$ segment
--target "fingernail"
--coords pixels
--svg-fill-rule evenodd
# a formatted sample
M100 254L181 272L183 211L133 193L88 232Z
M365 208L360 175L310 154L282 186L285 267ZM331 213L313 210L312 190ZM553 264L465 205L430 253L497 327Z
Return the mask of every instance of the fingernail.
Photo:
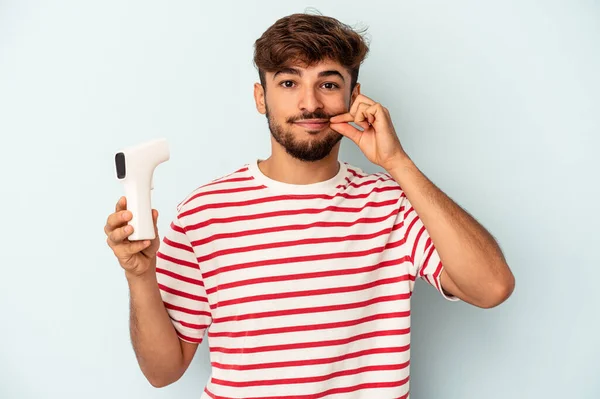
M130 233L132 231L132 227L128 225L128 226L125 227L125 231L126 233Z

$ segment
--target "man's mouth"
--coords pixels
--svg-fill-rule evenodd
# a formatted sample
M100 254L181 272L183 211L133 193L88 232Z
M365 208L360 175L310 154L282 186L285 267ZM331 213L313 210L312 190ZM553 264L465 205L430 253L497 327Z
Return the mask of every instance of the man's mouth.
M296 124L307 129L315 130L319 130L329 125L329 121L327 120L317 119L313 119L311 120L302 120L294 122Z

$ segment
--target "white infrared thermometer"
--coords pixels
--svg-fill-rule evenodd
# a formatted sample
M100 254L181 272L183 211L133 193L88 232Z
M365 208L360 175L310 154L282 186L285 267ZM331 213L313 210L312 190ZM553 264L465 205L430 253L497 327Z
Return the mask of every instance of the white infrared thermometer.
M116 177L123 183L127 202L127 208L132 214L132 219L127 223L133 227L133 233L127 237L130 241L151 240L155 238L154 222L152 216L151 192L153 188L153 175L156 167L170 158L169 146L165 139L156 139L123 149L115 154Z

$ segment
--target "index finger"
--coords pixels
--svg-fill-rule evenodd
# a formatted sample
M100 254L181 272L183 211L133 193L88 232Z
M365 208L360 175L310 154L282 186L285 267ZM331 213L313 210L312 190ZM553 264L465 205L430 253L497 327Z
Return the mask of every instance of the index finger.
M349 122L354 121L355 118L349 113L350 112L346 113L334 116L335 117L330 118L330 123L338 123Z
M128 222L130 218L130 214L127 213L127 211L121 210L122 211L117 211L109 215L107 219L105 224L104 231L107 235L117 228L124 226Z

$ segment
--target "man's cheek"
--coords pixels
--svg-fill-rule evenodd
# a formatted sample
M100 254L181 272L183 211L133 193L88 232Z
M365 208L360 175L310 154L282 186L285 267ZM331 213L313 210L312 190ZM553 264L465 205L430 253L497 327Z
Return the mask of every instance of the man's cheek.
M337 115L343 114L349 111L348 110L348 109L344 107L339 107L332 111L333 112L327 113L331 116L329 117L333 117Z

